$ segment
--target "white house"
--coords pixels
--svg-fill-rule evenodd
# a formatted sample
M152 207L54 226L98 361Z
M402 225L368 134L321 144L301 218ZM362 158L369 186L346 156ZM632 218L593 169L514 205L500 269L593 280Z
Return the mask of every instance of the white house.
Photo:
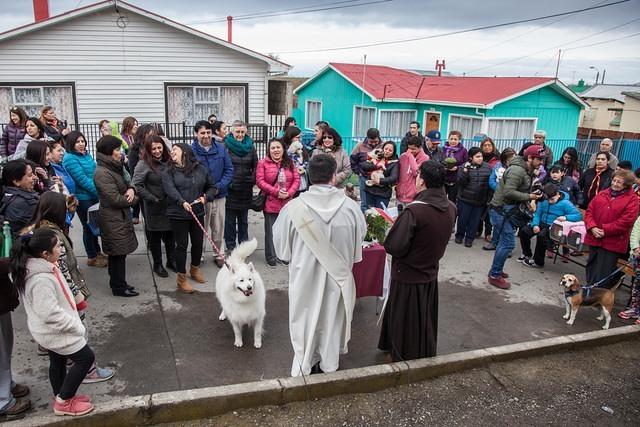
M268 75L284 74L292 67L269 57L212 36L122 1L107 0L80 8L27 25L0 34L0 117L0 122L7 121L10 105L19 105L35 116L43 105L53 105L60 119L66 119L71 123L96 123L103 118L120 120L129 115L136 117L139 122L184 122L191 124L213 113L226 122L240 119L253 123L266 123L268 99Z

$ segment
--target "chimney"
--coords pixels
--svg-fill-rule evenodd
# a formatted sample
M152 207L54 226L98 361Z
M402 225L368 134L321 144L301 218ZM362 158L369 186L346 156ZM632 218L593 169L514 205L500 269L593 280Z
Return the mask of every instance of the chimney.
M231 16L227 16L228 32L228 36L227 38L229 43L232 43L232 33L233 17Z
M40 22L45 20L50 17L49 12L49 4L48 0L33 0L34 16L36 22Z

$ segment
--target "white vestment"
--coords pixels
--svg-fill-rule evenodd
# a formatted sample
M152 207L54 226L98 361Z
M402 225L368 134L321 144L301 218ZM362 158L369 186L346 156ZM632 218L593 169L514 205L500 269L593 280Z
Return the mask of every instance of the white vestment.
M320 361L320 367L325 373L338 370L339 354L345 354L350 336L351 321L355 300L355 287L351 273L347 283L340 286L321 264L302 238L291 217L292 207L288 204L281 210L273 228L273 239L277 257L289 262L289 326L294 355L291 376L309 375L313 365ZM350 272L353 264L362 260L362 244L366 231L366 222L358 204L346 196L343 190L323 185L312 185L308 191L301 194L298 199L305 204L313 220L313 227L320 232L319 240L328 239L344 259ZM325 245L327 250L332 250L329 245Z

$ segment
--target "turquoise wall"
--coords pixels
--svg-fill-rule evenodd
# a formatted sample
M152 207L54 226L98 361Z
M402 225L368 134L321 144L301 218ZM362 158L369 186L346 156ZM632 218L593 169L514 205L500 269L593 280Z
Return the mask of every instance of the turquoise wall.
M449 114L458 114L477 117L482 117L483 113L487 117L538 117L537 128L546 130L548 139L576 139L581 107L551 87L546 87L526 94L498 105L494 109L480 110L473 108L420 104L414 103L372 102L367 95L362 98L362 92L332 69L328 70L318 76L298 93L298 107L293 110L293 114L302 129L304 125L306 100L322 101L322 119L327 121L343 136L362 136L352 134L353 124L354 104L377 108L376 121L380 110L389 110L400 109L417 110L417 120L423 125L425 111L441 112L440 131L445 135L448 130ZM464 135L466 139L473 135Z

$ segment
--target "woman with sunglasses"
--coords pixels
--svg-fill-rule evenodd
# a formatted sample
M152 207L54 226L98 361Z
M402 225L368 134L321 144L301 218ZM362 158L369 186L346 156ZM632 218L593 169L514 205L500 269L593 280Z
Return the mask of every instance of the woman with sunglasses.
M312 157L318 154L328 154L334 157L337 163L336 178L336 187L342 187L351 174L351 166L348 153L342 147L342 138L334 128L327 128L323 132L320 145L315 148L312 153Z

